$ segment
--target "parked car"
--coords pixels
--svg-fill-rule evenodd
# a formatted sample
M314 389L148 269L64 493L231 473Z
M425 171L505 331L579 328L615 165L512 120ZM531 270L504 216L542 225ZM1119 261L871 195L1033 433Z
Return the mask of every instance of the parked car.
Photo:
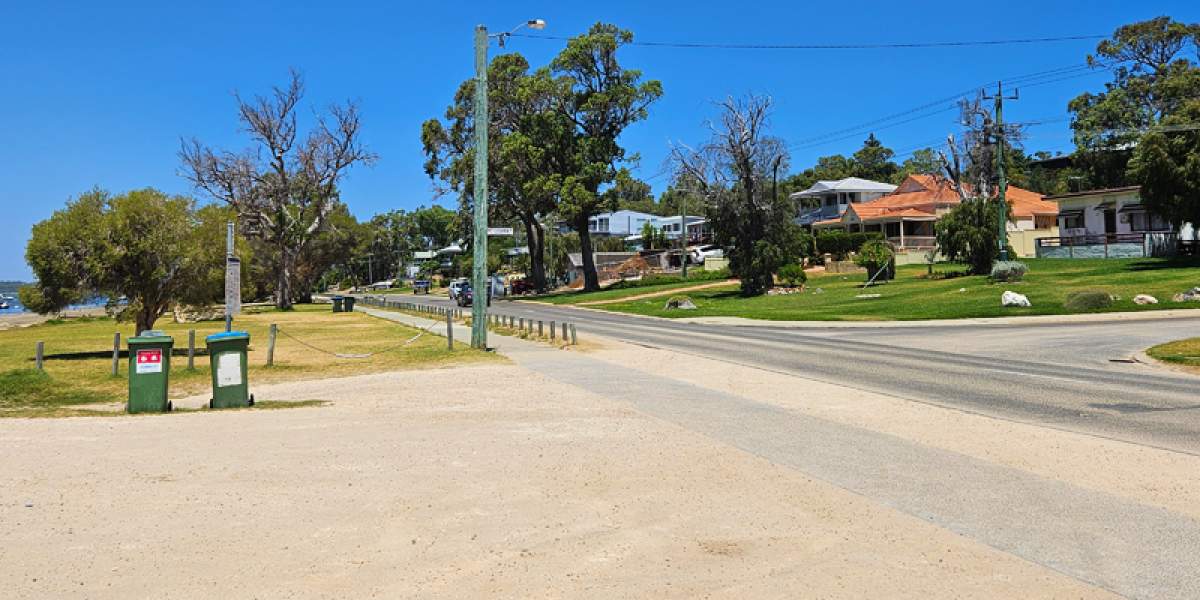
M458 299L461 291L464 286L469 286L468 280L464 278L459 278L451 282L448 289L448 294L450 299L454 300Z
M458 306L463 307L473 306L473 291L469 283L464 283L464 285L459 288L457 295L456 302ZM489 295L487 299L487 305L491 306L491 295Z
M704 245L693 247L689 251L689 256L692 262L696 264L703 264L706 258L723 258L723 248L717 245Z
M520 295L532 293L536 291L532 283L527 279L521 278L523 279L516 279L511 282L511 293L514 295Z

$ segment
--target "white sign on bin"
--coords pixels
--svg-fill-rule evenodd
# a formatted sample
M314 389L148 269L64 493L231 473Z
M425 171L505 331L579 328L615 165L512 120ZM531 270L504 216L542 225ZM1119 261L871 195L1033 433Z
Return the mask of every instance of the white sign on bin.
M242 377L241 352L226 352L218 355L217 366L217 387L224 387L240 385L242 382Z
M489 227L487 230L487 234L490 236L514 236L514 229L510 227Z
M162 349L145 349L136 351L135 374L162 373Z

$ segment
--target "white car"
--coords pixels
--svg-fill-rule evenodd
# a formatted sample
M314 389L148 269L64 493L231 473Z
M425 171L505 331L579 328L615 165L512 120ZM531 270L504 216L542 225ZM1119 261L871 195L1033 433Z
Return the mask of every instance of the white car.
M705 245L693 247L689 250L690 254L690 260L696 264L703 264L706 258L723 258L723 249L717 245Z
M451 282L448 288L449 299L457 300L459 293L463 287L469 285L467 278L460 278Z

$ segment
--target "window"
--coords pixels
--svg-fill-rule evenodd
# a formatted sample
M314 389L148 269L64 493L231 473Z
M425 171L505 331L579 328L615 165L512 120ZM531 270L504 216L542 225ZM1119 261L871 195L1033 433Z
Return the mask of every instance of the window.
M1080 212L1076 212L1072 213L1062 213L1060 216L1061 225L1059 226L1063 229L1081 229L1085 227L1083 214Z
M603 232L609 232L609 218L600 218L598 226L598 231Z

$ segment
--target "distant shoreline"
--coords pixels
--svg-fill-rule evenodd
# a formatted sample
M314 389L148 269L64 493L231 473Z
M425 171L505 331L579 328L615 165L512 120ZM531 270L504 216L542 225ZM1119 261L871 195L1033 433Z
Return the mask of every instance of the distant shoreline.
M41 315L30 312L22 312L20 313L8 313L0 314L0 330L35 325L56 317L56 315ZM64 310L60 315L69 318L88 316L92 317L105 315L105 309L101 306L95 307L84 307Z

